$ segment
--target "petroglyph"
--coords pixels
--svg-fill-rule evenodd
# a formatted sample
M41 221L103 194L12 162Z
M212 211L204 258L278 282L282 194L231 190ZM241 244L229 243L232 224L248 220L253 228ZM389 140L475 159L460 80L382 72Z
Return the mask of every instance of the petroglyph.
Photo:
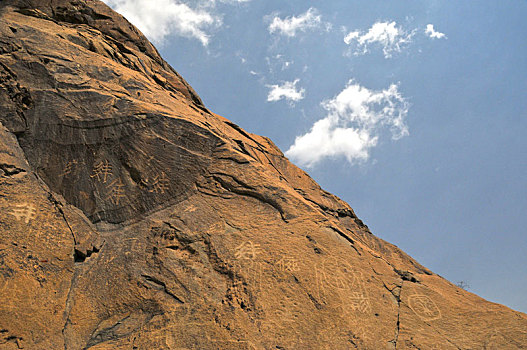
M318 264L315 269L316 282L319 299L327 304L334 305L337 299L340 303L335 306L345 312L354 311L365 312L370 309L370 302L363 281L362 274L351 267L348 263L341 259L331 259L331 258L320 264Z
M108 185L109 190L107 199L110 200L113 204L118 205L120 204L122 199L126 197L125 194L124 188L125 186L120 179L117 179L112 182Z
M36 209L34 205L32 204L24 203L19 205L15 205L15 208L11 210L9 214L13 216L19 221L23 221L27 224L29 224L31 220L35 218L36 214Z
M286 272L296 272L300 270L298 262L295 258L291 257L283 257L276 263L276 267L278 271L285 273Z
M63 177L65 177L73 173L77 170L79 165L84 164L84 162L80 162L77 160L73 160L69 162L65 165L65 166L62 173L58 176Z
M109 177L113 176L112 168L111 164L106 160L102 161L101 161L94 166L93 173L90 177L93 178L97 178L97 180L101 182L106 183Z
M425 295L416 294L409 296L408 301L410 308L421 318L426 321L436 320L441 318L441 314L440 310L432 299Z
M151 182L151 187L149 191L150 192L154 193L163 194L167 191L169 190L169 186L170 182L167 176L163 171L161 174L162 175L158 175L154 176Z
M238 259L254 259L258 256L257 255L261 253L261 249L259 244L255 244L250 241L248 241L241 244L237 247L236 246L235 254L235 258Z

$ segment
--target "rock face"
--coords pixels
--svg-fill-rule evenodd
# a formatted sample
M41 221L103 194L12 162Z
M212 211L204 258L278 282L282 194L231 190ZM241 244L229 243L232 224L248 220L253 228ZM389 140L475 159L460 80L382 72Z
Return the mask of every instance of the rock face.
M346 203L321 189L307 174L290 163L269 139L248 133L225 119L208 111L192 88L162 58L138 30L104 4L94 0L0 0L0 266L0 349L100 349L527 349L527 315L484 300L457 287L426 269L393 245L374 236Z

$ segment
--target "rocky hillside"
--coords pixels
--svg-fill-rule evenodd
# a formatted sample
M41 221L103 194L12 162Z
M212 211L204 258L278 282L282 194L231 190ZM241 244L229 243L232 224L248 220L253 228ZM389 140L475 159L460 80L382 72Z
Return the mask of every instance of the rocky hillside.
M0 299L0 349L76 350L156 349L527 349L527 316L464 291L425 268L396 247L374 236L346 203L320 188L307 174L290 163L269 139L248 133L226 119L209 111L186 81L171 68L138 30L101 2L94 0L0 0Z

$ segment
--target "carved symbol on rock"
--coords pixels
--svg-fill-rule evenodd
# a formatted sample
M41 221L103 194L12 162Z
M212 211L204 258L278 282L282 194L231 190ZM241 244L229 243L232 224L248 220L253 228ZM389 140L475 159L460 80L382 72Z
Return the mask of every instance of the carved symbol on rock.
M64 177L71 174L79 164L84 164L84 162L80 162L77 160L72 160L66 164L62 173L62 174L58 175L61 177Z
M353 292L350 297L351 302L350 306L352 310L356 310L362 312L366 312L369 308L369 303L367 297L361 291L359 292Z
M421 318L426 321L429 321L441 318L441 314L440 310L432 299L425 295L416 295L418 294L409 296L409 305L412 310Z
M354 271L350 265L342 260L330 259L315 268L319 298L329 304L334 303L335 300L340 300L339 308L346 312L350 310L364 312L368 311L370 307L369 300L362 278L362 274L358 271Z
M257 256L261 251L260 245L259 244L255 244L251 241L247 241L239 245L236 249L235 254L235 258L238 259L255 259Z
M149 192L153 192L163 194L167 191L169 190L169 184L170 184L169 180L164 172L162 172L161 175L157 175L153 178L152 183L152 187Z
M26 203L24 204L14 206L17 207L11 211L10 215L15 216L16 219L20 221L24 220L27 225L30 221L35 218L36 212L35 208L32 204L28 204Z
M127 255L131 253L140 253L141 251L141 245L137 238L129 238L124 241L131 244L127 244L123 245L125 246L127 250L125 253L125 255Z
M72 161L67 163L62 174L59 175L62 177L63 177L72 173L73 169L75 164L77 164L77 161Z
M113 204L118 205L120 204L121 200L121 199L125 197L124 190L125 185L122 183L120 179L115 180L109 184L109 191L108 198Z
M300 270L299 267L298 262L295 258L289 257L282 257L276 264L278 271L283 272L295 272Z
M103 183L107 183L108 177L112 175L112 167L110 163L106 160L100 162L95 165L93 171L93 175L89 176L92 178L96 177L98 181L102 181Z

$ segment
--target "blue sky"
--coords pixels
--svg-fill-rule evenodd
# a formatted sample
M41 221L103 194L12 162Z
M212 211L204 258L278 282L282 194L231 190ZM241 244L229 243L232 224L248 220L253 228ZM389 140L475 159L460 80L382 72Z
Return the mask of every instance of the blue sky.
M513 0L474 2L450 1L400 1L200 0L105 0L108 4L123 14L152 40L166 60L191 84L211 110L226 117L251 132L270 137L294 163L306 170L322 187L348 202L376 235L397 245L430 269L453 282L466 281L473 293L527 313L527 55L527 1Z

